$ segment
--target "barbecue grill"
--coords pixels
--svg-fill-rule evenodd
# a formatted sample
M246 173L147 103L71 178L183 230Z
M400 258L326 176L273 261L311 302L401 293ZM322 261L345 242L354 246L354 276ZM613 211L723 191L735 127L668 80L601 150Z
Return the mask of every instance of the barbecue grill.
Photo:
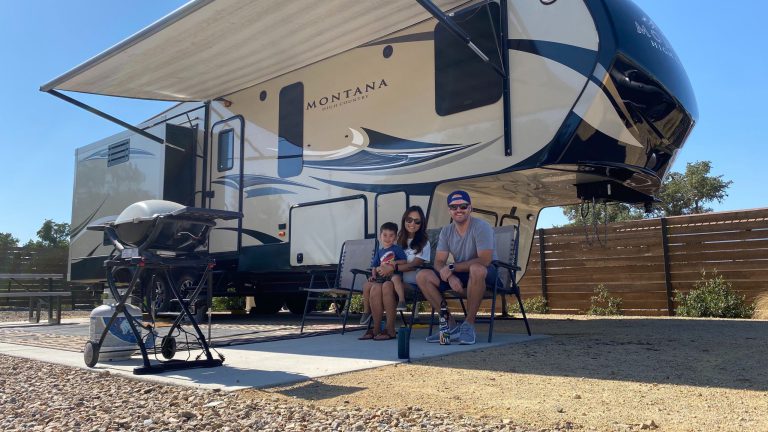
M142 250L159 250L172 251L178 253L190 253L206 244L208 236L208 231L216 225L215 219L229 220L240 217L240 213L228 211L183 206L174 202L159 200L148 200L135 203L123 210L114 222L104 224L115 229L116 239L123 247L133 247Z
M212 279L210 275L216 262L207 255L208 236L217 219L226 220L241 218L243 214L236 212L183 206L174 202L159 200L148 200L135 203L125 208L114 221L89 226L88 230L103 231L106 241L114 246L113 251L104 263L108 287L118 303L99 340L88 340L84 349L84 358L87 366L94 367L98 361L100 348L111 326L119 314L123 314L138 342L144 365L134 369L134 374L143 374L190 368L220 366L224 358L213 359L207 342L190 310L206 282L210 291ZM150 330L147 337L154 337L154 322L146 324L129 313L125 305L147 269L154 272L153 278L162 277L182 309L160 344L160 352L166 360L153 365L149 360L147 345L152 346L157 359L158 349L157 344L145 344L138 326ZM201 360L173 360L177 346L174 335L182 332L183 323L193 326L194 333L183 331L197 338L197 344L206 358ZM180 268L203 273L190 297L184 298L170 276L171 271ZM124 294L120 295L116 287L115 275L126 269L131 271L132 278ZM194 344L187 343L187 350Z

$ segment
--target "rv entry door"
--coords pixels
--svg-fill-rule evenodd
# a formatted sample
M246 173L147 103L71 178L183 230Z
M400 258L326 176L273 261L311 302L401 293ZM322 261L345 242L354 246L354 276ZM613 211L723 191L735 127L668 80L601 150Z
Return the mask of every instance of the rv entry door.
M215 123L211 128L209 155L209 178L207 204L207 208L242 212L243 198L243 169L244 121L242 116L235 116ZM242 218L228 221L217 221L217 227L210 233L209 242L209 253L216 253L239 252L241 241Z

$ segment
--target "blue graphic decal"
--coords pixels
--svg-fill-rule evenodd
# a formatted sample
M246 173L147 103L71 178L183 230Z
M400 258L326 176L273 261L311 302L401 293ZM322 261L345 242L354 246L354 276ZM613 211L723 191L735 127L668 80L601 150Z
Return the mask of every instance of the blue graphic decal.
M412 195L431 195L438 182L411 184L364 184L338 181L313 177L316 180L327 184L352 190L379 193L384 193L401 191L405 191Z
M440 157L467 148L468 146L429 152L422 152L416 155L372 152L364 149L359 152L349 156L333 160L321 161L304 161L304 167L321 168L329 170L358 171L366 171L390 169L414 165Z
M585 76L591 75L592 71L595 67L597 52L593 50L566 44L548 41L524 39L508 39L509 49L531 53L554 61L564 65L580 73Z
M124 317L117 317L109 329L109 334L121 341L131 344L135 344L138 343L135 335L132 330L129 321ZM154 338L151 334L146 340L146 348L154 348ZM110 319L109 317L102 317L105 326L107 325Z
M109 149L103 149L95 152L81 160L84 161L104 159L108 159ZM129 153L129 157L140 157L138 158L147 157L155 157L154 153L142 149L134 148L130 148Z
M269 244L282 243L283 241L275 237L269 235L265 233L259 231L248 229L241 229L240 232L253 238L257 240L263 244ZM217 227L216 230L220 230L238 232L238 228L222 227L221 228Z
M440 144L415 141L410 140L389 135L365 128L361 128L365 131L369 138L368 148L372 149L387 150L421 151L425 150L444 149L447 147L455 147L462 146L462 144Z
M243 189L256 186L283 185L296 186L306 188L315 189L317 188L293 181L269 176L246 174L243 177ZM240 187L240 174L231 174L220 177L212 183L218 184L237 189Z
M295 192L289 191L284 189L273 187L268 187L264 188L250 189L245 192L245 197L249 198L261 196L275 195L290 194L295 194Z

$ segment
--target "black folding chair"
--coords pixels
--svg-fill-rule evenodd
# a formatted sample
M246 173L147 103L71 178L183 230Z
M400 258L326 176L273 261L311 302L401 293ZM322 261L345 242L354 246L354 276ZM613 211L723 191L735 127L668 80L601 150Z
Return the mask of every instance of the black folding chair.
M342 334L344 334L346 326L352 295L358 293L362 294L362 289L369 273L367 269L369 268L375 251L376 239L363 239L361 240L348 240L343 244L335 277L332 283L327 277L320 278L320 272L312 272L310 280L310 287L300 289L308 293L301 324L301 333L303 333L306 318L309 311L309 305L314 301L325 300L329 299L338 305L343 298L344 304L339 313L342 321Z
M489 324L488 342L491 343L492 339L496 310L497 297L501 295L504 303L506 303L505 295L514 294L517 299L521 313L521 317L509 317L505 319L523 320L529 337L531 332L520 294L520 290L516 280L516 275L520 268L517 264L519 237L519 228L515 225L506 226L493 228L497 258L490 264L497 269L497 278L494 284L487 284L483 299L491 299L491 314L488 320ZM466 309L463 296L449 289L444 294L445 299L458 299L466 316ZM429 334L432 335L432 328L435 323L435 310L433 309L431 314ZM485 321L486 319L478 317L478 321ZM506 310L502 310L503 314L506 315Z

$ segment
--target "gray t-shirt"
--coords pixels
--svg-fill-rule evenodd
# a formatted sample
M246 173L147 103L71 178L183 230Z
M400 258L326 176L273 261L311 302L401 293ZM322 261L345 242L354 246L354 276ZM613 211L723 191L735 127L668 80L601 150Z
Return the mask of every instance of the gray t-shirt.
M439 237L437 252L446 251L453 255L455 262L464 262L478 257L478 250L493 250L492 260L498 259L496 252L493 231L489 223L481 219L472 217L470 219L470 225L466 233L462 237L457 231L453 223L442 228Z

